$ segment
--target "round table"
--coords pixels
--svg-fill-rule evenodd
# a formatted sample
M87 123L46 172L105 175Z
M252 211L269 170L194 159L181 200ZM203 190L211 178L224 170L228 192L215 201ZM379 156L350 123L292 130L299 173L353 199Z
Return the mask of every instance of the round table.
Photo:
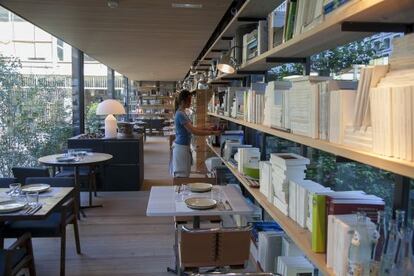
M38 162L48 166L59 167L74 167L75 189L76 199L78 202L79 210L83 208L100 207L102 206L80 206L80 188L79 171L79 167L84 166L93 167L91 166L96 166L105 162L113 158L113 156L109 154L93 152L89 152L84 156L75 161L67 162L61 162L56 160L57 157L61 157L63 154L56 154L40 157L38 160Z

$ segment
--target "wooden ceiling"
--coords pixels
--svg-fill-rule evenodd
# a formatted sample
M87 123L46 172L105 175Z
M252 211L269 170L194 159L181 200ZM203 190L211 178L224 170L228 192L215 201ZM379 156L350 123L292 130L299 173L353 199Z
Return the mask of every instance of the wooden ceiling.
M119 0L119 8L107 8L107 0L0 0L1 5L57 37L78 48L97 60L133 80L149 80L174 81L184 78L193 60L197 57L231 3L231 0ZM172 3L182 3L203 4L201 9L172 8Z

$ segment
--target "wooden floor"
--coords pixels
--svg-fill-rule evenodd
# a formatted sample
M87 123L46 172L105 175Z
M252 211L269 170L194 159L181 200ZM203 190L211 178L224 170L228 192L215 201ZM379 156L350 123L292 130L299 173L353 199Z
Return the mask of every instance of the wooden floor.
M144 146L145 174L144 191L130 192L99 192L94 203L102 203L104 208L85 209L87 217L80 220L80 234L82 255L76 254L72 225L67 227L66 275L83 275L87 276L102 275L120 276L124 275L151 276L171 276L175 274L166 273L166 266L173 266L174 258L173 251L174 231L172 218L165 218L147 217L145 214L151 185L171 185L172 179L168 173L169 149L166 138L160 137L149 137ZM49 238L41 239L33 239L35 262L37 275L44 276L52 276L59 275L60 239ZM87 200L87 194L82 194L82 200L86 206ZM6 246L10 244L14 240L6 240ZM255 268L249 264L250 270Z
M105 207L85 210L87 217L80 221L80 235L83 254L78 256L76 253L72 227L68 225L67 242L66 275L147 275L174 275L166 272L166 267L173 264L173 224L171 218L152 218L145 215L149 192L144 190L137 192L99 192L95 203L102 203ZM164 137L154 138L150 137L144 146L145 158L145 188L149 189L151 185L171 185L171 178L168 174L169 151L167 141ZM49 276L59 275L60 239L33 239L36 268L39 276ZM13 240L7 240L8 245ZM84 199L86 204L86 193Z

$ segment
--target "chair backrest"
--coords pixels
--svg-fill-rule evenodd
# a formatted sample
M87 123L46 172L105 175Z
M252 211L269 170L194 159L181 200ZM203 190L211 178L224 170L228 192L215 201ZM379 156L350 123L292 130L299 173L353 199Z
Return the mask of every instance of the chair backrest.
M25 184L36 184L41 183L48 184L55 187L74 187L75 182L73 177L27 177L26 180Z
M215 266L216 254L216 240L217 236L215 231L182 231L180 236L179 253L180 260L181 266L188 267L202 267Z
M19 183L24 184L27 177L49 177L50 175L49 170L48 168L38 167L13 167L12 170L14 177L17 178Z
M173 185L177 185L193 183L201 182L204 183L209 183L215 185L216 183L216 178L200 177L197 178L193 177L174 177L173 180Z
M17 178L0 178L0 188L9 188L9 185L13 183L17 183L18 182Z
M243 266L249 260L250 252L250 240L251 226L239 228L225 228L203 229L189 229L184 226L182 229L180 237L180 261L182 266L187 267L199 267L218 266L239 265Z

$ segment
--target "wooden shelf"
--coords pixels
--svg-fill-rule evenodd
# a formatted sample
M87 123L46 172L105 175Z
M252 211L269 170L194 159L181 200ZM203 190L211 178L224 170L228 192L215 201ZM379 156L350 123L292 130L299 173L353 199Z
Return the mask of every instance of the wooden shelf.
M241 65L239 70L252 71L266 71L278 65L274 63L267 63L265 58L280 57L308 57L326 50L331 49L368 36L373 33L357 32L341 32L341 23L346 21L369 22L382 22L405 23L412 24L414 11L414 1L410 0L401 0L397 3L393 0L354 0L325 16L325 20L310 30L298 35L286 42L273 48L261 55L256 57ZM236 74L227 74L217 78L239 76ZM378 32L382 31L379 28Z
M221 157L219 153L219 149L207 143L210 148L222 161L242 184L245 188L274 220L283 228L286 233L295 243L318 269L325 275L334 275L333 271L326 266L326 254L320 254L316 253L311 250L311 233L307 230L300 227L297 223L277 209L273 204L269 203L266 197L261 193L259 189L250 187L249 180L239 173L237 169L232 165Z
M411 178L414 178L414 162L411 162L389 157L382 156L369 152L352 148L347 146L331 143L327 141L290 133L270 128L262 125L246 122L245 121L211 113L208 113L209 115L226 120L275 136L285 139L311 147L353 160L362 163L401 175Z
M233 37L238 28L243 25L249 24L253 24L254 22L239 21L238 18L267 18L268 14L280 5L285 0L271 0L273 1L265 0L247 0L237 13L225 28L219 36L205 54L200 60L201 61L208 57L213 58L219 58L222 52L212 52L212 50L216 50L229 49L229 41L222 40L223 37Z

